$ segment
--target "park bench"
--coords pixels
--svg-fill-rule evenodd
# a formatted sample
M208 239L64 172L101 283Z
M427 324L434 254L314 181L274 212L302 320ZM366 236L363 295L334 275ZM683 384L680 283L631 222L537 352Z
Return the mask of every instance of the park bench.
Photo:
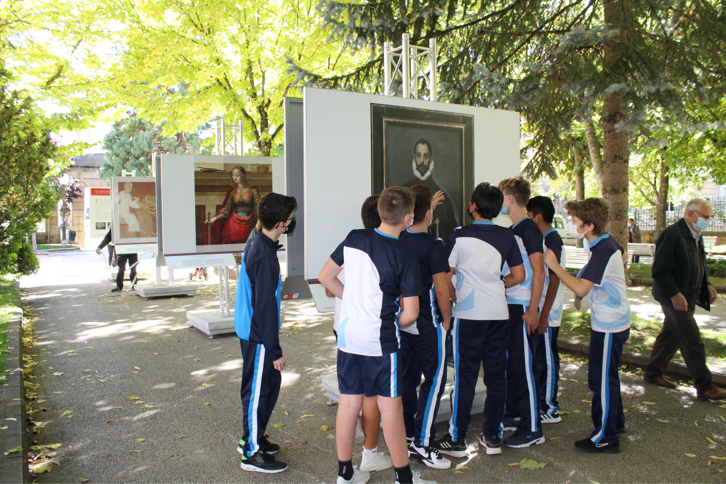
M588 261L588 254L583 248L579 248L572 246L564 245L565 253L565 269L575 269L580 270Z
M704 248L710 256L711 252L712 248L716 245L717 241L717 236L703 236L702 238L703 240Z
M654 257L655 248L655 244L641 243L627 243L628 258L632 260L632 256L639 256Z

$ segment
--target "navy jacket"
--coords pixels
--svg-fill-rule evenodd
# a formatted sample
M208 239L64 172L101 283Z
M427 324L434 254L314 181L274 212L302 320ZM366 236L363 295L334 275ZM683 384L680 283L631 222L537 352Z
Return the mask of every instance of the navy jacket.
M279 332L281 324L280 306L281 300L281 282L279 262L277 256L277 250L283 246L272 240L260 231L251 241L247 249L243 254L240 269L237 292L234 320L236 333L240 339L263 345L266 353L273 362L283 356L279 341Z

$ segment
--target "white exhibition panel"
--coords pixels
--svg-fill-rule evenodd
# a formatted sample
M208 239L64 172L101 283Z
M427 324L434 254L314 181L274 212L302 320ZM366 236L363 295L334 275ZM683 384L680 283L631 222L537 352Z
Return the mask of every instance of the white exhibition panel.
M213 165L222 164L272 164L273 192L285 194L284 159L277 157L256 157L162 154L161 159L161 208L162 212L163 248L166 257L197 254L213 254L220 253L219 246L204 247L196 245L194 167L196 162Z
M361 228L360 209L365 198L371 195L372 180L371 141L371 104L381 104L469 115L474 115L474 185L485 181L497 185L502 179L520 174L520 118L517 112L375 95L306 88L304 93L305 159L305 203L304 207L305 229L305 280L316 280L322 267L337 246L351 230ZM498 218L494 221L503 225L507 222Z

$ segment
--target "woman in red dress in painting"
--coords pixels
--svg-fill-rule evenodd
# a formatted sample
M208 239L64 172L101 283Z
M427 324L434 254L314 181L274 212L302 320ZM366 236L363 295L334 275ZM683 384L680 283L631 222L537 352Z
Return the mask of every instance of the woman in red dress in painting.
M218 212L210 220L203 222L210 226L205 235L205 245L228 244L234 244L245 243L256 223L256 206L260 199L260 195L256 189L248 184L246 177L246 171L240 166L235 166L231 172L232 187L228 191Z

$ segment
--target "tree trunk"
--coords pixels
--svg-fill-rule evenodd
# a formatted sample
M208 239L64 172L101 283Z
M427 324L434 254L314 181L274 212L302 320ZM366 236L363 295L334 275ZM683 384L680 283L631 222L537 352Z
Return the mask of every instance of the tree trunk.
M661 156L660 165L659 188L657 193L656 216L656 223L653 235L653 241L655 241L659 235L666 227L666 210L668 205L669 179L668 168L663 158Z
M61 212L62 216L62 222L61 239L61 243L62 247L67 245L66 234L66 221L65 219L66 205L64 200L62 203L62 208Z
M594 126L590 118L582 118L582 123L585 129L586 136L593 172L595 175L602 194L603 179L603 164L601 152L601 145Z
M625 120L624 90L620 89L612 92L604 97L602 110L603 140L602 178L601 191L603 198L608 202L610 219L607 230L621 246L626 247L627 240L629 142L627 131L617 125ZM614 83L623 83L627 76L622 72L624 68L621 58L623 49L627 47L628 37L628 29L626 17L629 13L628 0L604 0L603 4L605 21L609 27L620 30L615 37L605 43L603 65L606 76Z
M585 200L585 185L584 174L583 151L581 147L576 144L574 146L574 159L575 167L574 171L575 185L576 200Z

